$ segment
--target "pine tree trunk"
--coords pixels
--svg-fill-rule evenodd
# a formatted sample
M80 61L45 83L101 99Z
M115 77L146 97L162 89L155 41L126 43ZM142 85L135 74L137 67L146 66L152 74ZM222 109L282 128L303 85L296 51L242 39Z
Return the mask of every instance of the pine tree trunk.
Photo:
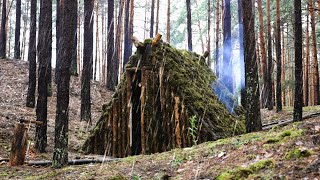
M216 17L215 24L216 22L215 37L215 54L216 70L216 76L218 77L220 76L219 71L220 73L220 69L219 52L219 36L220 26L219 28L220 22L220 3L219 5L220 0L217 0L216 3Z
M169 44L170 42L170 16L171 12L170 11L170 7L171 5L170 0L168 0L167 15L167 25L166 29L167 27L166 32L167 33L166 36L167 34L166 39Z
M155 35L157 35L159 31L159 8L160 2L159 1L161 0L157 0L157 10L156 14L157 12L156 22L156 26Z
M112 90L116 89L115 88L115 87L112 76L113 76L113 72L114 50L114 0L109 0L108 3L108 20L107 31L108 29L107 36L107 77L107 89Z
M210 0L208 0L207 3L208 8L207 9L207 22L208 30L207 37L208 35L207 39L208 37L207 42L207 51L209 54L209 56L207 58L207 63L210 68L211 64L211 49L210 45L211 47L210 42L211 44L210 40L211 42L210 36L211 38L210 32L211 34L211 7Z
M31 0L30 22L30 27L29 46L28 54L29 68L29 79L28 90L26 106L29 107L34 108L35 106L35 98L36 78L36 18L37 4L37 0Z
M268 110L272 110L273 109L272 94L272 66L272 44L271 29L270 12L270 0L267 0L267 17L268 35L268 58L267 67L266 80L267 80L265 84L266 86L266 94L267 96L266 103Z
M95 42L96 43L95 50L95 59L94 63L93 78L94 81L97 81L97 69L99 68L97 68L99 60L99 40L100 42L99 37L99 20L98 22L99 16L99 4L97 1L95 10L96 12L96 32L95 39L96 37Z
M62 1L61 2L63 14L62 19L62 29L61 33L62 43L61 65L59 71L60 77L57 86L57 104L55 126L55 137L54 144L53 158L52 167L58 168L62 166L66 166L68 163L68 126L69 116L68 112L69 104L69 90L70 84L71 66L73 59L74 55L76 52L74 41L77 34L77 0L68 0L68 2Z
M7 22L6 15L7 14L6 7L6 0L2 0L2 16L1 21L0 38L0 59L2 59L6 58L6 20Z
M247 133L255 131L258 131L262 129L260 110L259 93L258 72L258 68L256 60L255 46L255 42L254 19L252 11L252 0L242 0L242 7L247 10L243 13L244 35L244 49L245 69L246 79L245 77L246 85L246 131Z
M78 76L79 75L77 69L78 69L77 64L77 42L78 44L77 35L77 27L75 30L75 34L72 40L73 44L72 42L72 53L73 53L71 57L72 59L71 64L71 68L70 66L71 70L71 75L76 76ZM77 10L75 13L77 14ZM76 22L77 24L77 19Z
M240 64L240 72L241 72L240 76L241 80L240 85L241 101L241 104L244 108L245 106L245 82L244 57L244 49L243 38L244 40L243 33L243 10L241 2L241 0L238 0L238 12L239 30L239 43L240 51L239 49L240 56L239 54L240 60L239 58Z
M309 8L311 19L311 30L312 44L313 64L313 68L312 72L313 76L313 96L314 100L313 105L318 105L319 103L318 98L319 100L319 71L317 57L317 42L316 37L315 22L315 18L313 6L313 1L311 0L309 0Z
M302 80L303 82L302 73L303 73L302 66L302 32L301 11L301 1L299 0L294 0L294 35L295 39L294 39L295 59L295 91L294 106L293 121L301 121L302 119L302 113L303 95L303 91L302 84L303 86Z
M224 38L223 46L223 61L222 66L223 66L219 74L221 75L222 81L229 91L232 93L234 92L233 89L233 74L231 73L233 70L231 60L232 49L231 30L231 19L230 4L230 0L225 0L225 10L223 28L223 40Z
M56 62L55 79L55 83L57 84L59 77L59 72L61 57L61 50L62 52L61 45L62 47L61 40L61 16L62 18L61 8L62 8L60 4L61 0L57 0L56 15Z
M93 62L93 22L92 15L93 17L94 0L85 0L84 5L84 39L83 60L83 69L81 79L81 121L86 121L91 123L91 106L90 81L92 78L92 74L93 68L92 70Z
M286 52L285 45L284 32L285 28L283 26L282 31L282 66L281 75L282 73L281 78L281 82L285 82L285 75L286 67L285 69L286 61ZM283 106L286 106L286 91L285 87L283 88L282 89L282 102Z
M276 0L276 38L275 37L276 45L276 53L277 71L277 76L276 101L276 110L277 112L282 111L281 92L281 65L281 38L280 19L280 0Z
M124 0L120 0L119 12L118 17L116 29L115 49L114 54L115 54L113 64L113 70L112 79L114 86L114 90L118 83L119 70L121 59L121 42L122 28L122 24L124 5Z
M186 0L187 14L187 24L188 40L188 50L191 51L192 51L192 30L191 23L192 25L191 21L192 23L191 17L192 19L191 14L191 7L190 0Z
M260 56L261 64L261 71L263 82L262 89L261 102L261 104L264 109L267 105L267 84L266 84L268 80L267 77L267 69L265 44L264 26L263 15L264 17L262 6L262 0L257 0L258 9L259 19L259 32L260 48L260 52L261 58Z
M305 97L304 101L304 105L307 106L309 105L309 76L310 56L310 52L309 48L310 44L309 35L309 17L308 13L306 14L307 18L306 35L306 47L305 64L305 71L304 84L304 97Z
M130 55L131 57L132 51L131 40L130 35L131 37L130 26L129 16L130 14L130 0L125 0L125 7L124 28L124 46L123 63L123 69L129 60Z
M41 153L45 152L45 149L47 145L47 103L49 79L51 67L49 64L51 63L52 44L52 1L48 0L40 0L40 16L38 38L38 52L39 66L38 75L39 73L38 82L38 95L36 112L37 120L43 122L43 124L36 127L36 138L35 146L37 150Z
M16 17L15 34L15 42L14 53L14 57L15 59L19 59L21 58L20 55L20 37L21 21L21 0L16 0Z
M155 0L152 0L151 3L151 8L150 23L150 38L153 38L154 34L153 36L154 26L154 14L155 4Z

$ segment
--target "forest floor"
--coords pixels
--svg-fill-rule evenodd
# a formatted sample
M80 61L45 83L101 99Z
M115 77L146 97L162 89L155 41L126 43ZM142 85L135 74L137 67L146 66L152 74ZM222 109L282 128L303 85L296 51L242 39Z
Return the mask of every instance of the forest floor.
M303 179L315 179L320 177L320 117L316 116L297 123L292 123L283 127L275 127L269 130L255 133L251 133L201 144L188 148L172 150L168 152L149 155L142 155L125 158L101 164L92 164L68 166L60 169L54 169L50 167L30 166L25 165L21 167L9 167L5 161L0 162L0 179L121 179ZM0 160L9 157L11 141L13 134L14 125L19 118L30 120L36 120L35 109L25 107L26 94L28 83L28 63L23 61L5 60L0 60ZM69 147L70 151L69 160L85 156L78 151L88 134L89 130L93 128L100 115L102 105L111 99L112 92L107 91L100 83L92 82L92 112L93 122L92 126L80 121L80 79L72 76L70 90L70 98ZM48 142L47 153L39 154L33 148L35 126L31 126L29 134L31 145L26 160L50 160L52 156L54 133L55 109L55 88L53 85L53 96L48 99ZM277 113L263 109L262 114L263 122L268 123L290 119L292 115L292 108L285 107L281 113ZM320 112L320 106L304 108L304 114Z

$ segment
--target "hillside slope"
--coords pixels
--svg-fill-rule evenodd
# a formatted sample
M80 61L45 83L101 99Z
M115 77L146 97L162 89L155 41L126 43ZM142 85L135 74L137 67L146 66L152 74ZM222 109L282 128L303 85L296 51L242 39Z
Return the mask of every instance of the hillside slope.
M25 107L28 84L28 62L22 61L0 59L0 158L8 157L11 144L10 140L13 134L14 123L20 118L23 118L27 120L36 120L36 116L35 109ZM70 126L69 135L69 146L71 152L75 152L79 149L87 135L87 132L93 127L84 122L80 122L80 105L81 81L79 77L71 77L70 92L70 98L69 113L70 117L69 128ZM92 96L92 114L93 124L95 124L101 114L101 108L103 104L109 101L113 93L114 92L107 91L100 83L92 82L91 92ZM47 155L50 160L53 148L54 136L54 126L56 107L56 86L53 82L53 96L48 98L48 145L47 150L49 154L41 155L34 153L30 159L40 159ZM31 138L31 142L33 143L35 127L33 124L30 129L29 136Z

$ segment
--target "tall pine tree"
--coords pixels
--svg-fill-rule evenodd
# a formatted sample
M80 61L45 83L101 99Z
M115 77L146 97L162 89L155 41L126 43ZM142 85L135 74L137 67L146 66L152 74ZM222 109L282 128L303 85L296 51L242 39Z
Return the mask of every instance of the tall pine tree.
M55 132L54 149L52 166L56 168L67 165L68 163L68 136L69 106L69 89L70 85L71 65L73 58L74 54L76 54L76 50L74 47L74 39L76 38L77 22L77 0L69 0L66 2L62 0L60 2L62 8L59 10L63 11L61 21L62 30L61 32L62 48L60 65L59 72L60 77L57 83L57 102L56 109Z
M302 115L303 95L303 85L302 80L303 82L302 75L303 77L302 64L302 33L301 10L301 1L299 0L294 0L294 37L295 61L295 93L294 106L293 121L301 121L302 119Z
M81 79L81 120L83 120L91 123L91 102L90 79L92 78L93 56L93 16L94 0L85 0L84 3L84 39L83 60L83 69Z
M245 72L246 98L246 131L249 132L258 131L262 129L260 109L259 92L258 72L258 68L256 58L255 43L254 18L253 10L252 5L252 0L242 0L242 7L247 10L243 13L244 37L244 50Z
M29 68L29 79L28 90L26 106L29 107L34 108L35 106L35 98L36 78L36 18L37 4L37 0L31 0L30 20L30 27L29 46L28 54Z
M51 68L50 62L51 64L52 40L52 0L40 0L40 11L38 39L38 49L37 47L38 53L39 64L38 75L39 73L38 82L38 95L36 113L37 117L37 121L42 121L44 124L36 126L36 141L35 145L36 149L40 152L44 152L47 145L47 104L48 88L48 84Z

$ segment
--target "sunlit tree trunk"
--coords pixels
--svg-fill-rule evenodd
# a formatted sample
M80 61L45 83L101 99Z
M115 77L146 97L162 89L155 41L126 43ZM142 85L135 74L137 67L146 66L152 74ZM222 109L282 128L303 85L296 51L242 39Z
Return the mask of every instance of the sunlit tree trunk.
M84 39L83 60L83 67L81 79L81 121L85 121L91 123L91 100L90 81L92 78L93 72L93 18L94 0L85 0L84 3Z
M21 58L20 53L20 37L21 21L21 0L16 0L16 15L15 34L15 38L14 53L14 57L15 59L19 59Z
M278 112L282 110L281 93L281 55L281 39L280 20L280 0L276 0L276 38L275 37L276 45L276 53L277 71L277 78L276 98L276 111Z
M191 7L190 0L186 0L187 16L187 26L188 42L188 50L191 51L192 51L192 28L191 26L192 22L191 11Z
M118 16L117 24L116 29L115 49L114 55L115 53L113 64L113 68L114 68L113 72L114 72L112 76L114 84L114 90L118 83L119 71L119 67L123 67L120 65L122 65L121 60L122 60L121 55L121 48L122 42L121 44L122 30L122 24L124 5L124 1L126 0L120 0L120 2Z
M61 34L62 42L61 65L59 69L60 78L59 78L57 86L57 104L56 108L55 131L55 135L52 166L55 168L59 168L68 165L68 139L69 105L69 89L70 85L71 65L73 60L74 54L76 54L75 44L74 43L77 36L77 0L69 0L67 1L61 0L62 9L63 13L62 19L62 29Z
M37 0L31 0L30 22L30 26L29 45L28 55L29 67L29 79L28 90L26 106L29 107L34 108L35 106L35 99L36 79L36 18L37 4Z
M310 47L309 32L309 16L307 12L306 16L307 20L306 31L306 47L305 64L305 68L304 75L305 73L304 80L304 105L307 106L309 105L309 70L310 62L309 64L310 58L310 52L309 45Z
M252 11L252 0L242 0L242 7L247 10L243 13L244 35L244 49L245 69L246 99L246 131L247 133L255 131L258 131L262 129L260 110L259 93L258 72L258 68L256 60L255 45L254 17Z
M36 138L35 147L38 151L42 153L46 151L47 141L47 100L48 92L49 76L52 74L49 72L51 69L49 64L51 64L52 44L52 1L48 0L40 0L40 16L38 38L38 49L37 47L38 53L39 64L38 75L39 75L38 80L38 95L36 112L37 120L43 122L43 124L36 126Z
M270 0L267 0L267 17L268 35L268 56L267 67L266 80L267 80L265 84L266 86L266 97L267 95L266 104L268 110L272 110L273 109L272 94L272 66L272 42L271 31L270 10Z
M268 80L267 77L267 69L265 44L264 25L263 17L264 15L262 7L262 0L257 0L259 19L259 31L260 51L261 69L262 80L263 80L261 96L261 104L263 108L266 107L267 103L267 86L266 84Z
M317 42L316 37L315 22L315 18L313 6L313 1L311 0L309 0L309 8L311 19L311 28L312 46L312 51L313 61L312 65L313 83L313 104L311 105L318 105L319 103L318 98L319 100L319 73L317 57Z
M2 14L1 21L0 38L0 57L1 59L6 58L6 20L7 22L6 16L7 12L6 5L6 0L2 0Z

